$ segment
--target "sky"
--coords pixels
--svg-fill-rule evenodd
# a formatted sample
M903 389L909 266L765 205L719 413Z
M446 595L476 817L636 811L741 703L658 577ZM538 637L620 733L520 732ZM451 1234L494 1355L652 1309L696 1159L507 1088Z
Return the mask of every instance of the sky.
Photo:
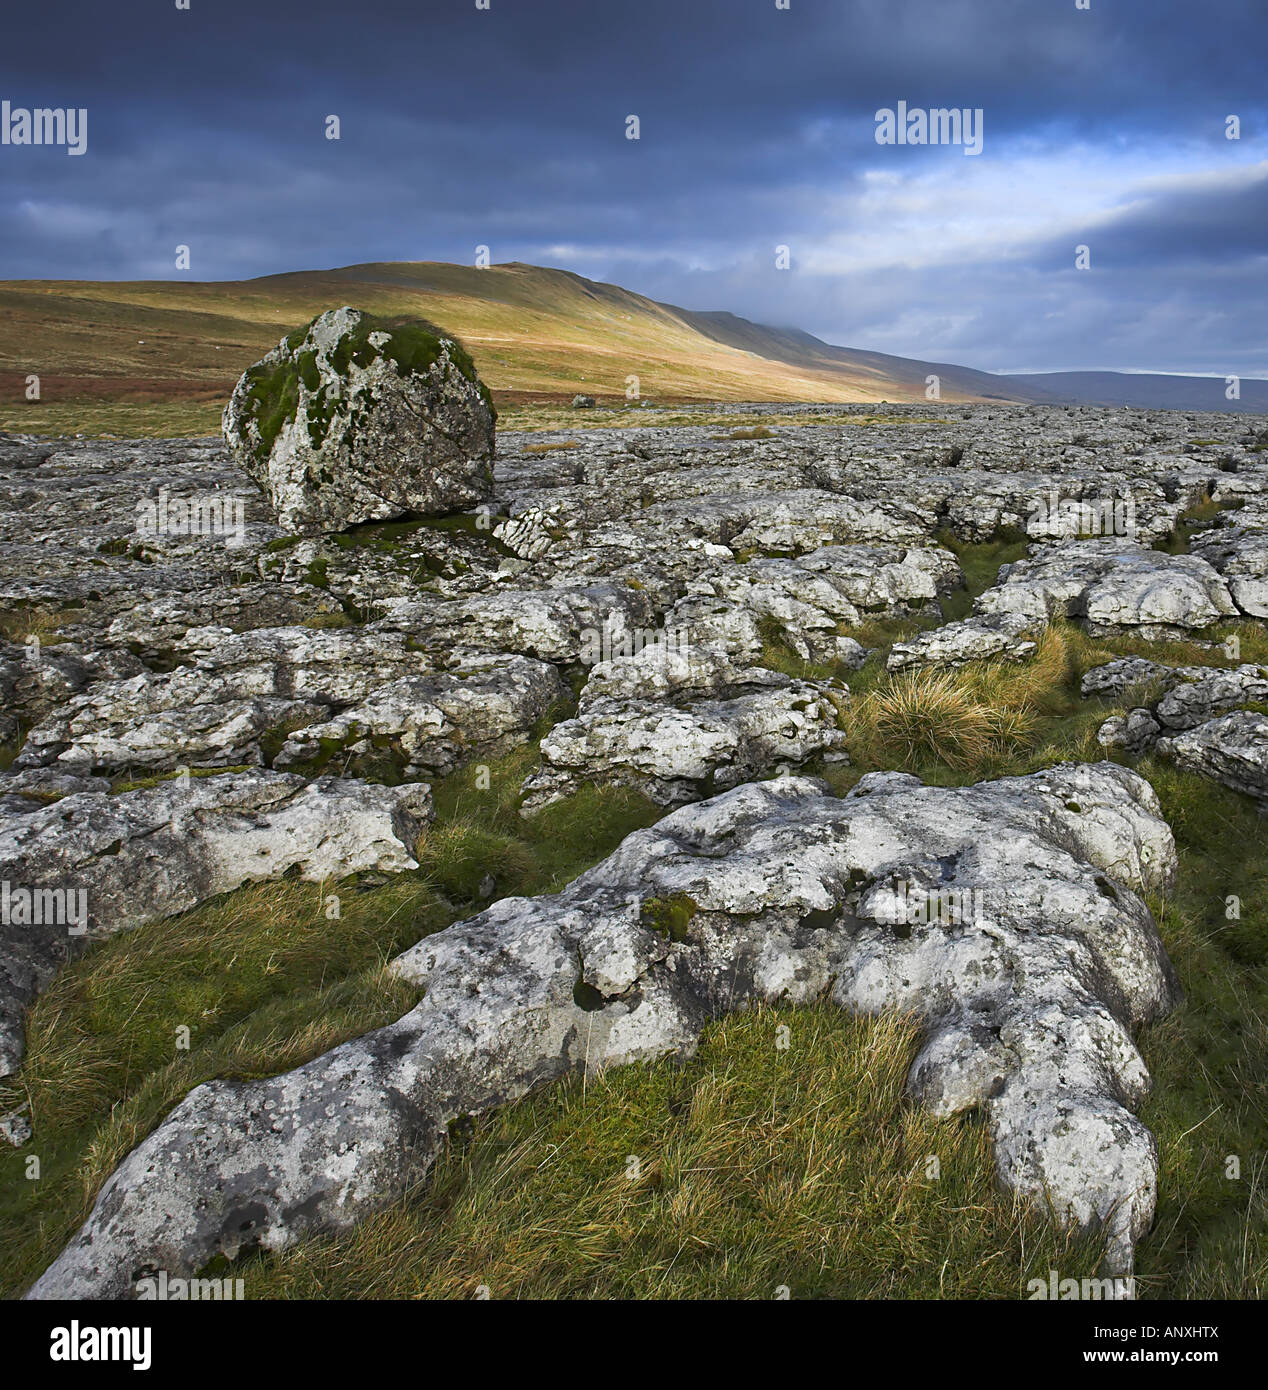
M48 106L87 110L87 150L0 143L0 278L229 279L382 260L510 261L558 266L693 309L721 309L849 346L1000 371L1122 369L1268 377L1268 0L1046 0L786 0L539 0L240 0L43 0L5 6L0 95L14 111ZM877 111L980 109L981 153L955 145L878 144ZM189 247L189 270L176 269L176 247Z

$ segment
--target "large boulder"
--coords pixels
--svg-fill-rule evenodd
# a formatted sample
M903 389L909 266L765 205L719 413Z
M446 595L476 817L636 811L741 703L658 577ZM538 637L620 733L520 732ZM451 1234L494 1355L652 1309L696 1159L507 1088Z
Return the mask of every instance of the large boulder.
M334 533L358 522L390 519L411 513L440 513L476 503L491 493L496 412L468 354L455 342L417 324L394 325L346 306L323 314L291 334L242 376L223 415L223 433L233 458L267 493L283 529L298 534Z

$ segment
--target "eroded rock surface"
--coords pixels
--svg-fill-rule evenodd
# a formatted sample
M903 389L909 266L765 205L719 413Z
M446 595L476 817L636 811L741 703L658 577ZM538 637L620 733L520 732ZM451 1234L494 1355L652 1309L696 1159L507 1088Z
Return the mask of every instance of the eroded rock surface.
M555 667L521 657L477 658L444 671L401 633L361 628L325 630L291 627L234 633L213 627L190 631L182 640L189 662L168 673L148 670L122 681L98 681L33 727L14 766L19 770L52 766L76 774L264 764L270 734L276 734L283 766L350 751L364 739L386 739L405 766L442 773L476 752L495 754L524 741L533 725L566 691Z
M1036 636L1047 622L1005 611L995 614L953 621L893 644L886 662L888 671L899 671L927 665L959 666L971 662L989 660L1021 661L1033 656L1037 648Z
M1107 720L1097 733L1101 746L1122 748L1132 758L1155 752L1185 769L1268 804L1268 687L1268 669L1249 663L1233 668L1194 666L1178 667L1137 659L1121 659L1086 673L1081 693L1121 698L1134 691L1151 692L1149 700Z
M1255 798L1263 805L1268 803L1268 717L1263 712L1238 710L1173 736L1161 737L1154 746L1158 752L1186 770L1211 779L1236 791Z
M273 1080L199 1085L109 1178L80 1234L34 1286L31 1297L127 1297L145 1271L193 1272L218 1253L284 1248L309 1232L345 1227L396 1199L429 1167L456 1116L483 1111L566 1074L692 1049L706 1021L755 1000L805 1002L826 995L853 1012L907 1009L925 1021L926 1041L910 1072L911 1091L941 1115L979 1106L988 1119L1002 1181L1071 1222L1105 1221L1113 1271L1124 1272L1154 1210L1157 1156L1153 1139L1133 1113L1149 1083L1130 1030L1172 1005L1176 987L1141 890L1162 890L1175 876L1175 846L1149 785L1126 769L1098 763L956 789L925 787L909 775L872 774L841 800L808 778L752 783L669 815L554 896L508 899L417 944L394 967L426 994L404 1018ZM974 907L945 915L919 909L952 901Z
M16 762L0 779L2 833L64 813L103 826L102 875L165 843L128 799L166 793L109 791L128 774L254 766L245 785L305 797L302 771L323 798L396 796L384 783L434 776L544 734L541 769L525 785L529 808L589 782L628 782L665 806L707 797L734 782L841 756L852 674L891 619L927 628L892 649L890 668L1029 656L1046 622L1063 616L1099 633L1225 641L1224 621L1264 614L1268 473L1260 435L1221 415L942 404L894 408L734 407L769 424L766 437L727 440L714 424L502 434L490 484L475 436L444 500L385 491L367 474L336 507L330 478L278 481L287 526L218 440L109 441L0 438L0 738ZM989 1118L1004 1180L1030 1195L1047 1186L1076 1220L1117 1207L1111 1246L1121 1265L1152 1204L1153 1148L1131 1112L1146 1082L1128 1032L1172 997L1154 930L1134 892L1168 877L1173 852L1147 788L1128 771L1095 767L950 792L874 775L843 802L800 780L748 784L671 814L556 898L502 901L402 961L429 996L402 1021L272 1082L201 1086L122 1168L42 1290L126 1291L141 1264L196 1267L211 1253L345 1224L389 1200L426 1168L454 1114L486 1108L587 1062L601 1064L691 1047L705 1019L749 999L806 999L830 989L846 1008L913 1007L930 1028L912 1090L941 1110L977 1104ZM1140 687L1122 739L1258 794L1258 676L1169 675L1147 663L1088 675L1110 697ZM395 370L368 335L366 357L300 386L321 441L296 434L291 462L339 453L338 416L370 404L362 386ZM985 890L985 925L891 930L897 883ZM958 623L938 621L963 576L952 547L1002 539L1029 547ZM275 813L254 805L200 813L229 865ZM353 525L419 508L466 506L463 514ZM161 910L201 884L143 887ZM405 840L375 866L406 865ZM225 771L192 786L240 785ZM96 840L74 832L90 867ZM825 422L785 424L787 409ZM683 896L695 903L677 940Z
M667 704L661 700L596 698L585 700L578 716L554 726L541 742L542 768L524 782L522 812L527 815L574 792L587 781L634 787L660 806L677 805L787 766L797 766L820 755L846 761L846 736L839 723L847 693L823 685L768 674L761 689L724 699L700 699Z
M999 583L976 599L975 612L985 616L1009 615L1040 624L1059 616L1081 620L1091 635L1104 636L1134 631L1147 638L1183 638L1239 613L1221 576L1197 555L1173 555L1112 537L1045 544L1035 548L1029 558L1003 567Z

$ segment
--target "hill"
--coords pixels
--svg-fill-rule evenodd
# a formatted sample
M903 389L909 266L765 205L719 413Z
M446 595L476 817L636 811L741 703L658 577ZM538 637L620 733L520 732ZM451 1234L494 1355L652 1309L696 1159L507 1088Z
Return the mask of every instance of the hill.
M7 395L18 394L28 372L40 373L44 399L208 400L225 396L240 373L292 327L324 309L347 303L381 314L414 315L435 321L465 342L486 382L501 398L582 393L624 398L628 376L637 375L641 395L664 399L856 402L924 400L926 375L940 374L944 400L1036 399L1035 391L984 373L831 346L803 332L766 328L727 313L695 313L564 271L511 263L486 269L422 262L371 264L226 282L152 281L126 282L0 281L0 375Z
M463 341L501 404L565 400L578 392L623 401L630 377L637 377L639 395L661 403L687 401L923 402L928 375L939 376L943 401L1058 402L1210 410L1268 411L1268 382L1243 381L1241 402L1224 401L1222 380L1092 372L999 376L959 366L835 346L797 329L767 327L726 312L693 312L559 269L511 263L483 269L438 262L401 262L288 273L243 281L0 281L0 427L35 430L118 428L101 402L124 412L124 424L144 412L147 433L210 430L237 377L291 329L324 309L348 303L375 313L430 319ZM39 374L44 412L24 409L26 379Z
M1053 399L1088 405L1124 406L1148 409L1166 408L1192 411L1268 413L1268 381L1246 378L1240 382L1240 400L1230 401L1225 396L1226 383L1224 377L1183 376L1179 375L1094 371L1015 375L1005 378L1022 390L1032 387L1049 393Z

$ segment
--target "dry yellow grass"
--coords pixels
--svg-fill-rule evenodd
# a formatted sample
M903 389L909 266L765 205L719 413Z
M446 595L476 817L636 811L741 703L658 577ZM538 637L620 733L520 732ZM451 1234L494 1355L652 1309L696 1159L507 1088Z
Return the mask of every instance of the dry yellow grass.
M534 454L543 454L556 451L573 450L580 447L580 442L575 440L560 441L529 444L524 446L523 452Z
M13 609L0 615L0 634L10 642L24 643L33 637L45 642L56 633L63 619L60 615L43 609L29 607Z
M226 395L235 379L286 333L323 310L348 304L379 314L413 316L433 321L463 340L486 384L496 393L588 394L625 404L631 376L642 396L663 399L838 402L925 401L922 364L881 363L867 354L824 355L827 350L795 348L778 334L751 325L743 346L727 343L710 320L611 285L590 281L564 271L514 263L480 269L434 261L361 265L233 282L154 281L142 282L0 281L0 404L3 427L52 432L34 421L76 395L100 406L104 393L123 402L185 403L210 389ZM26 375L39 362L46 405L23 409ZM980 400L975 377L961 390L949 375L942 385L945 400ZM200 421L211 421L217 406L196 405ZM107 414L108 429L129 428Z
M911 768L939 761L959 771L981 768L995 758L1019 751L1032 741L1051 699L1066 686L1074 671L1070 638L1065 629L1053 626L1040 637L1034 657L1025 663L982 662L958 668L924 667L890 676L852 702L843 720L854 741L856 758L869 766L900 766Z

